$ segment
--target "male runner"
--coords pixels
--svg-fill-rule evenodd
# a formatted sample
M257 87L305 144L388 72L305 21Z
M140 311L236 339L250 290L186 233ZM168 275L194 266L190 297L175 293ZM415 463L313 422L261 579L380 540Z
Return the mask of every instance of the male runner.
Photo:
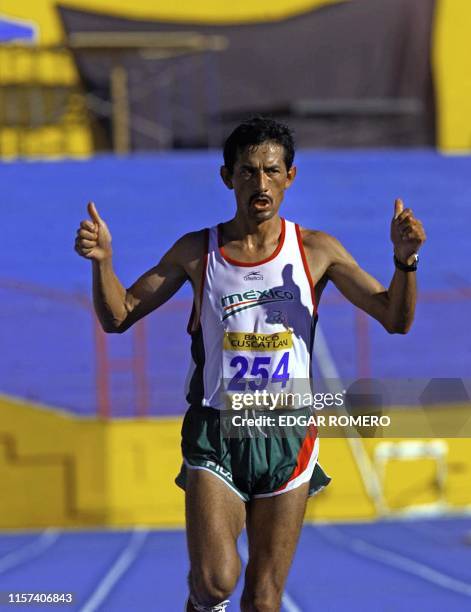
M234 218L208 230L195 231L181 237L152 269L139 278L129 289L125 289L113 271L110 231L92 203L87 206L91 219L81 221L74 248L82 256L92 261L94 306L104 331L120 333L168 300L186 281L191 281L195 300L189 328L192 338L192 367L187 396L190 406L182 427L184 466L176 481L185 488L187 537L190 562L188 611L216 612L225 610L242 568L236 543L245 523L250 549L241 604L242 612L273 612L280 609L284 586L300 532L308 496L330 481L318 464L318 440L310 428L303 439L254 437L241 439L223 438L219 425L219 410L224 407L221 382L228 379L235 389L245 388L244 376L280 383L291 378L309 378L314 326L321 294L330 279L346 298L380 322L389 333L407 333L413 321L416 297L417 252L426 237L421 223L396 199L390 230L396 268L388 290L363 270L335 238L318 230L305 229L282 218L279 213L284 194L296 177L293 136L287 127L270 119L254 118L238 126L226 141L221 176L226 187L234 191L237 209ZM281 349L273 338L283 338Z

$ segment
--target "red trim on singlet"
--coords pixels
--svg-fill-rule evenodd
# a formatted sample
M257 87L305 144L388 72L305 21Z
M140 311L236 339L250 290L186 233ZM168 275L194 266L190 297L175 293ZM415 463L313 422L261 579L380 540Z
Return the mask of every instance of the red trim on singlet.
M299 450L297 458L297 464L288 481L275 491L276 492L283 491L288 485L292 481L303 473L307 468L314 449L314 445L316 440L318 431L316 426L312 424L308 426L308 429L302 445Z
M270 256L260 261L254 262L243 262L234 259L227 255L224 251L224 249L221 243L221 236L220 225L217 227L219 251L222 257L229 263L236 266L247 267L255 267L266 263L274 259L280 252L283 246L285 238L285 219L281 217L281 231L278 244L276 248Z
M317 303L315 291L315 287L309 268L303 244L302 239L300 228L298 224L295 224L296 235L297 237L298 245L304 268L307 279L310 286L313 305L314 311L314 316L317 312Z
M203 301L203 293L207 267L208 260L209 242L209 228L205 228L204 251L203 267L202 272L200 283L199 302L199 315L201 316L202 305ZM198 329L199 323L199 319L197 325L195 325L196 309L195 300L193 300L192 308L189 320L187 326L187 333L191 334Z

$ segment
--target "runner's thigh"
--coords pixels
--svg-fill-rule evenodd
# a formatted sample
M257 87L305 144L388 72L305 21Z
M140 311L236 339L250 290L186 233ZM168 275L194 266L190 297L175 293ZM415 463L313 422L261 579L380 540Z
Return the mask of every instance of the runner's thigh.
M273 497L257 498L250 502L247 517L247 531L249 543L249 561L246 573L245 595L249 600L281 597L297 544L303 521L308 494L309 483L305 483L293 490Z
M214 584L230 586L232 582L236 584L240 571L240 561L237 549L237 541L245 522L245 502L216 476L204 470L189 469L186 487L186 514L187 538L190 560L192 581L196 589Z

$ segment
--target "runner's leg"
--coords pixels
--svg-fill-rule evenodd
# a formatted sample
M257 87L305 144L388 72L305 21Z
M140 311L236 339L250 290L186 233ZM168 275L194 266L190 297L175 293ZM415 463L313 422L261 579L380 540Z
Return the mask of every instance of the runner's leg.
M308 495L309 483L306 483L293 490L276 496L254 499L248 504L247 515L247 530L249 545L249 560L245 577L245 584L241 602L241 612L276 612L280 610L282 595L299 537L303 521Z
M189 469L186 487L186 517L187 539L190 561L190 586L192 595L199 604L207 606L215 605L228 598L236 586L241 570L241 564L237 549L237 540L244 526L246 516L244 501L215 475L204 470Z

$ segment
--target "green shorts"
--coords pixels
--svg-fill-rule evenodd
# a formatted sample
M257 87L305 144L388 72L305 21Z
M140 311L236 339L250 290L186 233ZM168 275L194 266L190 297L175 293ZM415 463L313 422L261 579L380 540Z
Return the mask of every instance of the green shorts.
M190 407L185 415L182 427L182 444L183 464L175 483L185 490L186 476L189 469L207 470L219 478L246 502L253 498L274 496L294 489L306 482L310 482L309 495L313 495L326 486L331 480L317 463L319 442L316 427L306 427L304 437L297 435L283 437L265 436L234 438L224 437L221 431L219 410L205 407ZM311 414L311 408L296 410L297 415Z

